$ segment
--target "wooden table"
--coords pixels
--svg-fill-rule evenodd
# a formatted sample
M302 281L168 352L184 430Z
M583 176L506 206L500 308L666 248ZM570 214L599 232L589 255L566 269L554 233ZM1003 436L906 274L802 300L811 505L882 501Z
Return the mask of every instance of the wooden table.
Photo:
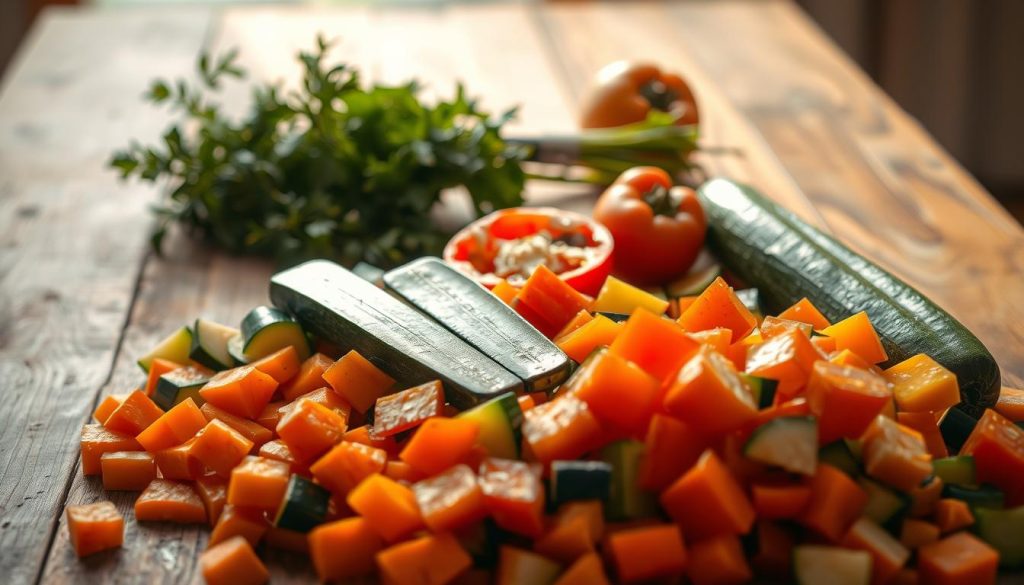
M337 56L360 65L374 80L399 81L414 75L428 82L430 90L446 95L460 78L492 108L523 104L517 130L559 132L574 129L578 104L597 68L617 58L651 58L684 72L696 86L703 111L703 143L727 153L701 157L709 172L747 181L916 285L974 330L998 358L1007 385L1024 383L1024 231L982 188L788 2L724 1L720 2L461 6L457 7L316 9L254 8L99 11L63 9L48 12L34 30L0 89L0 506L0 574L4 582L196 582L196 559L206 542L205 530L168 525L138 527L131 512L133 493L104 493L98 479L81 476L77 435L101 396L130 389L143 381L133 360L162 336L199 315L235 323L249 307L265 302L270 264L230 257L178 237L164 259L149 253L147 206L158 194L150 188L120 183L105 165L111 151L133 138L154 139L168 120L139 100L151 77L188 74L199 50L239 47L253 77L295 82L295 50L311 47L317 30L342 40ZM77 562L71 552L63 517L64 506L111 497L127 518L125 548ZM306 562L286 553L267 553L275 582L312 579ZM588 196L556 186L532 185L530 199L579 205ZM242 87L227 90L226 102L238 107L248 95Z

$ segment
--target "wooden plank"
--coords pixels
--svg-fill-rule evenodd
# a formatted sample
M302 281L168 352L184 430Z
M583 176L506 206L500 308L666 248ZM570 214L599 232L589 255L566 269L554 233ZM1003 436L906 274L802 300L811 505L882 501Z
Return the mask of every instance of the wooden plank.
M206 28L205 11L157 12L146 15L60 10L46 13L8 76L0 100L0 349L0 394L5 398L0 431L0 473L4 487L0 495L0 570L5 583L30 583L36 581L78 457L77 436L105 379L128 312L150 224L144 211L151 190L140 187L121 187L105 165L112 149L126 143L130 137L152 135L157 128L138 99L150 75L180 71L190 64Z

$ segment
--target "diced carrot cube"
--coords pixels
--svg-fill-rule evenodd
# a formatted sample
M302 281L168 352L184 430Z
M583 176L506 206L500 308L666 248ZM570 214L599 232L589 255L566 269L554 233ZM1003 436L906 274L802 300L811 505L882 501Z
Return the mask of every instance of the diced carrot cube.
M554 561L539 554L510 545L501 545L498 552L498 562L492 581L497 585L509 585L521 583L552 583L561 571L561 566Z
M770 316L766 316L762 321L758 329L764 339L770 339L789 332L796 331L810 337L812 330L811 326L801 322L780 318Z
M600 442L606 436L604 431L586 403L574 395L567 394L525 412L522 430L524 439L536 459L545 464L557 459L574 459L586 452L598 447Z
M939 541L921 547L918 551L918 566L921 582L931 585L983 585L995 583L999 558L998 552L990 546L976 537L966 532L958 532Z
M557 345L562 339L588 323L595 318L591 312L585 309L581 309L553 338Z
M536 313L542 320L551 325L556 333L564 327L581 310L588 308L590 302L586 297L574 289L543 264L541 264L533 272L525 284L515 297L516 301L526 305Z
M346 400L328 387L323 387L303 395L291 402L284 405L280 408L282 417L289 412L300 400L308 400L322 405L332 410L341 416L347 423L351 415L352 407Z
M159 378L165 374L184 367L185 365L161 358L154 358L150 366L147 377L147 381L143 392L149 397L153 396Z
M322 375L323 379L329 384L334 391L346 400L360 413L365 413L373 407L377 399L385 395L390 388L395 384L395 380L353 349L328 368Z
M329 357L321 353L315 353L304 361L300 367L298 373L288 382L281 385L280 389L284 398L290 401L319 388L324 385L323 373L335 362Z
M105 396L104 398L96 408L93 413L93 417L96 422L103 424L110 415L121 403L129 394L125 393L123 394L113 394Z
M836 348L836 343L834 338L818 335L814 335L810 340L812 345L824 356L829 356L837 351ZM851 355L857 355L847 350L843 350Z
M891 386L898 410L908 412L939 412L960 403L960 394L956 376L927 355L917 354L889 368L882 373Z
M900 424L917 432L922 436L928 451L934 459L947 457L949 453L944 439L939 428L934 414L929 412L897 412L896 419Z
M695 463L707 446L707 440L690 425L665 414L657 413L652 417L645 439L645 448L639 462L637 482L642 489L659 493L670 485Z
M723 354L727 353L731 345L732 331L725 328L715 328L702 331L687 333L687 336L697 342Z
M350 441L343 441L334 447L309 467L310 471L319 483L337 495L344 495L369 476L384 471L387 460L387 453L381 449Z
M861 436L875 418L891 400L891 393L884 379L871 372L847 366L841 366L825 361L816 361L807 384L806 398L811 412L818 417L819 444L827 444L841 438L855 439Z
M827 319L805 296L777 316L781 318L809 324L816 330L820 331L825 329L832 324Z
M269 579L269 573L254 551L249 542L243 538L238 536L220 543L201 554L200 559L200 566L206 585L260 585Z
M442 384L438 379L430 382L379 398L374 406L374 419L373 432L378 436L385 437L390 436L417 426L430 417L441 415L444 402L444 394Z
M308 554L309 550L308 533L305 533L293 530L270 526L264 537L265 544L269 547L293 552L303 554Z
M467 465L459 464L438 475L415 483L412 487L415 498L427 527L434 532L454 531L483 519L487 514L483 495L474 473Z
M919 518L932 515L934 509L942 495L944 485L941 478L933 477L922 485L917 486L909 492L911 499L911 506L908 512L911 517Z
M909 549L915 550L925 545L938 541L941 533L939 527L930 522L913 518L905 518L902 524L900 536L900 540L903 545Z
M152 455L145 451L106 452L101 455L101 466L104 490L142 491L156 476L156 466Z
M223 371L216 374L199 392L204 400L230 413L243 418L254 419L260 415L279 386L274 378L250 365Z
M206 419L191 398L187 398L162 415L152 424L138 435L135 440L151 453L179 445L194 437L207 423Z
M290 403L285 401L275 401L267 404L261 412L259 416L254 419L254 421L272 432L276 432L276 427L283 415L280 409Z
M888 356L866 312L862 311L851 316L822 330L823 334L836 339L836 346L838 350L849 349L868 362L874 364L886 361Z
M404 461L391 459L386 462L383 473L387 477L397 481L409 484L413 484L425 478L424 475L415 470L413 467Z
M372 425L364 425L348 430L344 435L343 440L364 444L376 448L384 450L390 457L395 457L399 452L399 448L394 436L380 436L374 433Z
M773 379L779 382L778 392L785 397L792 397L807 383L815 363L822 357L806 336L799 332L788 332L773 338L750 346L747 352L745 371L752 375Z
M798 518L799 522L834 542L838 542L856 519L860 516L868 500L868 495L857 483L840 470L827 464L819 464L816 472L811 481L811 499Z
M724 535L692 543L687 551L686 573L693 585L738 585L749 582L753 576L738 536L732 535Z
M595 553L589 553L580 557L566 569L553 585L608 585L609 583L607 576L604 571L603 565L599 556Z
M563 521L567 522L577 517L584 518L587 522L591 540L594 544L598 542L604 537L605 530L604 513L604 505L602 501L598 500L580 500L566 503L559 508L557 517L559 521Z
M582 556L594 552L594 543L588 518L581 515L570 516L559 515L543 535L534 543L534 550L540 554L563 563L570 564Z
M811 499L812 491L811 486L801 483L788 483L784 484L754 484L751 488L754 509L757 513L758 517L764 519L793 519L798 517L807 506Z
M258 453L260 457L286 463L289 468L291 473L296 473L300 475L306 476L310 475L309 466L304 462L300 462L293 452L289 448L285 443L279 440L274 440L268 442L261 447Z
M384 581L392 585L442 585L450 582L472 566L472 559L452 535L445 533L434 535L424 536L410 541L397 544L376 554L376 562Z
M90 555L103 550L120 547L123 542L124 522L121 514L113 503L109 501L102 501L89 504L68 506L66 512L67 523L72 547L78 557Z
M229 476L233 468L252 450L253 442L223 422L215 419L207 424L195 437L191 447L191 453L208 468L224 477Z
M227 503L234 505L276 512L285 494L291 473L289 466L285 463L262 457L248 456L232 470L227 493Z
M920 485L932 472L931 456L928 452L922 436L915 431L898 423L890 418L879 415L863 437L863 458L865 469L869 475L902 491L909 491Z
M933 511L935 522L943 536L953 532L966 528L974 524L975 518L967 503L961 500L949 498L942 498L936 503Z
M223 511L226 504L228 483L224 478L214 474L210 474L197 478L195 486L196 490L203 502L206 510L208 520L211 526L215 525Z
M147 428L163 415L164 411L140 390L135 390L126 397L104 421L104 427L113 432L135 436Z
M425 421L417 429L400 453L400 458L411 465L418 471L428 476L435 475L465 460L472 450L480 431L480 423L473 419L433 417Z
M701 345L688 335L678 324L641 308L634 311L626 322L621 333L609 347L609 353L617 355L636 364L662 384L671 380L679 369L690 359Z
M974 456L977 476L977 481L990 483L1002 489L1006 495L1006 507L1013 507L1024 504L1024 430L1014 424L993 409L987 409L961 449L961 454Z
M202 463L196 458L191 449L195 439L191 439L181 445L154 452L153 457L162 477L166 479L186 481L194 480L203 475L205 469Z
M167 521L181 523L203 523L207 522L206 511L203 501L190 483L180 482L163 479L155 479L146 488L136 500L134 507L136 521Z
M553 339L563 327L548 322L536 311L528 305L520 301L517 296L510 305L512 309L547 338Z
M223 510L210 535L207 547L212 547L233 537L240 536L244 538L253 546L257 545L269 528L270 524L265 517L263 511L257 508L247 508L231 505L226 505Z
M518 293L520 289L507 281L509 280L503 278L491 289L491 293L510 306L514 298Z
M594 356L584 370L577 373L573 388L574 394L587 405L596 418L623 430L636 433L643 433L654 411L660 392L661 382L635 364L609 350Z
M664 397L664 409L700 432L712 435L726 433L743 427L757 416L758 409L750 390L738 374L731 362L713 350L703 347L679 371Z
M346 501L353 510L369 521L371 527L387 542L396 542L410 535L423 526L423 520L414 494L411 489L379 474L373 474L349 492Z
M660 499L662 506L673 520L682 527L688 538L697 539L730 534L742 534L748 532L755 519L755 512L743 490L716 454L708 449L701 455L696 464L661 494Z
M111 432L99 424L87 424L82 427L80 439L82 471L84 475L96 475L101 473L101 458L104 453L108 453L124 451L134 451L140 448L139 442L130 436Z
M342 581L368 575L374 571L376 554L383 549L384 543L365 518L354 517L321 525L313 529L308 536L310 555L317 573L321 581Z
M873 366L851 350L847 349L840 350L842 351L834 350L830 352L831 356L828 361L839 366L846 366L864 370L872 370ZM816 337L813 339L834 339L827 337Z
M734 343L748 334L757 326L757 319L736 295L732 288L719 276L684 310L677 321L684 330L694 332L723 327L732 331L732 339Z
M209 403L205 403L200 410L208 422L219 420L239 433L254 444L254 450L273 439L274 433L257 422L236 416Z
M249 365L270 376L279 384L283 384L289 381L298 374L301 366L299 355L294 346L289 345L275 352L249 364Z
M532 395L526 394L517 397L517 401L519 405L520 411L525 412L537 406Z
M865 517L863 517L854 522L843 538L841 544L847 548L864 550L872 555L872 583L889 583L897 573L904 567L910 556L910 550L875 522Z
M761 520L755 525L756 552L750 557L750 563L759 575L785 579L791 577L791 569L793 550L796 543L796 538L786 526L772 521Z
M494 521L501 527L512 532L535 538L543 532L544 489L541 483L539 466L534 466L524 462L493 458L487 458L481 465L477 478L485 498L485 504Z
M1003 386L1000 393L997 403L994 408L999 413L1012 422L1020 422L1024 421L1024 390L1016 389Z
M623 329L623 324L615 322L600 314L590 321L562 337L556 339L556 345L572 359L581 364L597 348L611 345L620 334Z
M300 461L305 462L313 460L341 441L346 429L347 422L345 418L324 405L305 399L300 399L292 409L282 417L276 429L279 436Z
M661 524L618 531L607 538L608 551L620 581L628 583L678 575L682 574L687 565L688 555L678 526L669 524Z

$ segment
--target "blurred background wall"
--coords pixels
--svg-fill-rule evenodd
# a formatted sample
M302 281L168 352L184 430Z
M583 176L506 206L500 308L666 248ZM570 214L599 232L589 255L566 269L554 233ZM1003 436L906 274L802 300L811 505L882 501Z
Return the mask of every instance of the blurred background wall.
M1024 113L1024 0L795 0L891 97L916 118L1019 219L1024 223ZM0 75L34 19L45 5L85 3L116 5L183 2L196 3L204 0L0 0ZM447 0L385 0L390 2L443 3ZM217 4L263 0L205 0Z

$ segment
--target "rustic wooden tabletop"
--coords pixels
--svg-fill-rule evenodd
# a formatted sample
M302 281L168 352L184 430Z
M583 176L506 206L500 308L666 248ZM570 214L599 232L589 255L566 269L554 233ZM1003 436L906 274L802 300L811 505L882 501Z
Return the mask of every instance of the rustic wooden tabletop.
M147 251L151 224L146 209L158 194L150 188L119 182L105 164L111 151L134 138L153 139L167 122L163 112L152 110L139 99L151 77L189 74L199 49L239 48L253 77L295 82L295 50L311 47L316 31L342 40L336 56L360 65L376 80L399 81L415 76L429 83L429 90L446 95L460 78L493 109L522 104L518 131L572 131L579 102L597 68L620 57L651 59L680 70L695 83L703 112L703 144L722 149L701 159L709 172L747 181L912 283L968 325L998 358L1007 385L1024 383L1024 230L913 121L877 88L790 2L729 0L720 2L592 4L588 3L322 9L263 8L127 10L51 10L40 20L0 88L0 463L0 579L6 583L59 582L183 583L197 581L196 558L205 546L206 530L168 525L139 527L132 518L133 493L104 493L98 478L81 476L77 434L101 395L128 390L143 381L133 359L165 334L198 315L233 323L251 306L266 302L269 263L227 256L176 237L165 259ZM70 549L63 517L64 506L111 497L127 516L125 547L78 562ZM281 553L267 553L275 582L312 580L306 561ZM530 200L586 206L589 194L534 184ZM243 104L247 90L236 86L225 93L229 104Z

